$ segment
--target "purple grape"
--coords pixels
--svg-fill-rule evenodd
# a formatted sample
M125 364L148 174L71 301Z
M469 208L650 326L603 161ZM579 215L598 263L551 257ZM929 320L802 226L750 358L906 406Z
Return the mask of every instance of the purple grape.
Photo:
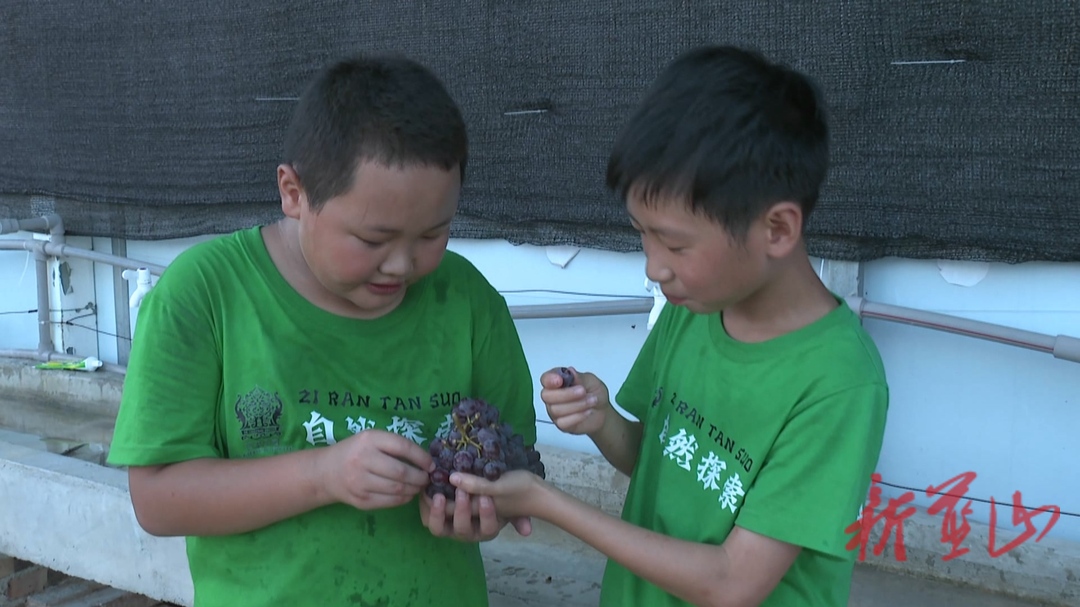
M482 445L483 454L490 459L501 458L502 451L498 442L494 440L487 440Z
M428 496L432 498L436 495L441 493L448 499L452 499L454 495L454 487L447 484L441 484L433 483L428 485L425 491Z
M436 468L430 475L430 480L433 484L438 485L444 485L449 483L449 474L446 469Z
M482 457L474 459L472 469L472 474L479 475L483 474L485 467L489 461L485 458Z
M562 388L568 388L574 385L574 374L571 370L566 367L560 367L557 372L560 377L562 381Z
M454 457L455 452L452 449L446 447L437 455L437 466L444 469L448 470L453 467Z
M474 459L474 455L467 451L460 451L455 454L453 464L454 470L461 472L471 472L472 470Z
M497 461L492 461L487 463L483 470L483 476L489 480L493 481L498 480L507 469L507 467L505 463Z
M488 407L479 413L479 420L482 426L490 426L498 424L499 420L499 411L493 407Z

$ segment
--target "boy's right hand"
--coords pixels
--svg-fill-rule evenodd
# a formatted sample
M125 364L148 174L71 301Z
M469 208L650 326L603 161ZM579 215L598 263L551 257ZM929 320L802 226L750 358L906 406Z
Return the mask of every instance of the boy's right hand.
M581 373L570 367L574 377L574 384L568 388L563 387L563 380L556 368L542 374L540 380L542 388L540 395L552 421L560 430L572 434L582 434L591 435L603 428L607 413L611 408L607 386L592 373Z
M348 504L362 510L370 510L400 506L412 500L429 483L429 472L434 469L434 462L429 453L414 442L397 434L380 430L369 429L320 450L316 472L321 486L331 500Z

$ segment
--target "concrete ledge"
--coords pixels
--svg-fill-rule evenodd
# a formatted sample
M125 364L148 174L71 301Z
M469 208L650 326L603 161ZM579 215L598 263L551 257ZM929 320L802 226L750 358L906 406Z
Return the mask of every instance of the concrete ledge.
M35 449L0 441L0 552L79 578L90 580L163 601L191 606L194 594L186 559L185 544L183 538L159 538L148 535L138 525L131 505L125 472Z
M1037 543L1033 537L1021 545L996 558L991 557L989 551L989 525L969 521L970 531L960 547L970 549L967 553L947 561L942 559L951 551L951 545L942 543L942 516L930 516L923 508L916 508L916 513L902 523L906 560L898 561L895 554L895 535L891 537L880 555L873 555L873 548L879 544L884 527L883 522L874 527L867 547L865 563L884 570L957 583L1023 599L1045 601L1054 605L1071 606L1080 605L1080 544L1047 536ZM999 549L1020 535L1015 530L998 528L995 532L995 544Z
M119 374L100 370L92 372L53 370L40 370L33 367L40 361L6 358L0 358L0 393L4 398L25 400L35 402L60 404L67 409L88 413L109 415L115 418L119 409L124 377Z

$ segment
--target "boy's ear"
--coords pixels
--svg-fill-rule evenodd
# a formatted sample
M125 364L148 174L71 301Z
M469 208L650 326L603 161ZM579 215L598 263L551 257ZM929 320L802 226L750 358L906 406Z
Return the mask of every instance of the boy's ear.
M773 258L784 258L801 243L802 229L803 218L801 206L793 202L780 202L769 208L764 217L767 238L766 243L768 255Z
M277 180L283 213L290 218L299 219L301 210L307 203L306 194L302 186L298 175L291 165L282 164L277 167Z

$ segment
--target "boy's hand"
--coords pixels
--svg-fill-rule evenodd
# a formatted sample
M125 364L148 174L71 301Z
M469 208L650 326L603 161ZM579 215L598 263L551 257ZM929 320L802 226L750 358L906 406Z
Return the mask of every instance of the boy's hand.
M591 373L580 373L569 367L574 376L574 384L568 388L563 387L563 380L557 368L544 373L540 379L542 389L540 395L545 404L551 420L560 430L572 434L583 434L590 435L599 431L604 425L606 414L610 408L609 393L605 384Z
M316 472L321 488L335 501L349 504L363 511L400 506L408 502L429 483L429 470L434 469L434 461L425 450L412 441L394 433L372 429L363 431L331 446L320 449Z
M468 542L481 542L494 539L509 521L496 515L495 504L489 496L471 496L458 488L455 500L449 502L443 494L436 494L433 499L422 493L419 500L421 517L424 523L434 536L449 537ZM531 522L528 518L520 517L510 521L521 536L528 536L531 532Z
M459 494L463 492L472 495L479 495L483 499L494 500L494 510L502 517L532 517L541 514L536 510L539 506L538 492L544 481L537 476L525 470L516 470L505 473L496 481L490 481L482 477L454 471L450 477L450 482L456 487Z

